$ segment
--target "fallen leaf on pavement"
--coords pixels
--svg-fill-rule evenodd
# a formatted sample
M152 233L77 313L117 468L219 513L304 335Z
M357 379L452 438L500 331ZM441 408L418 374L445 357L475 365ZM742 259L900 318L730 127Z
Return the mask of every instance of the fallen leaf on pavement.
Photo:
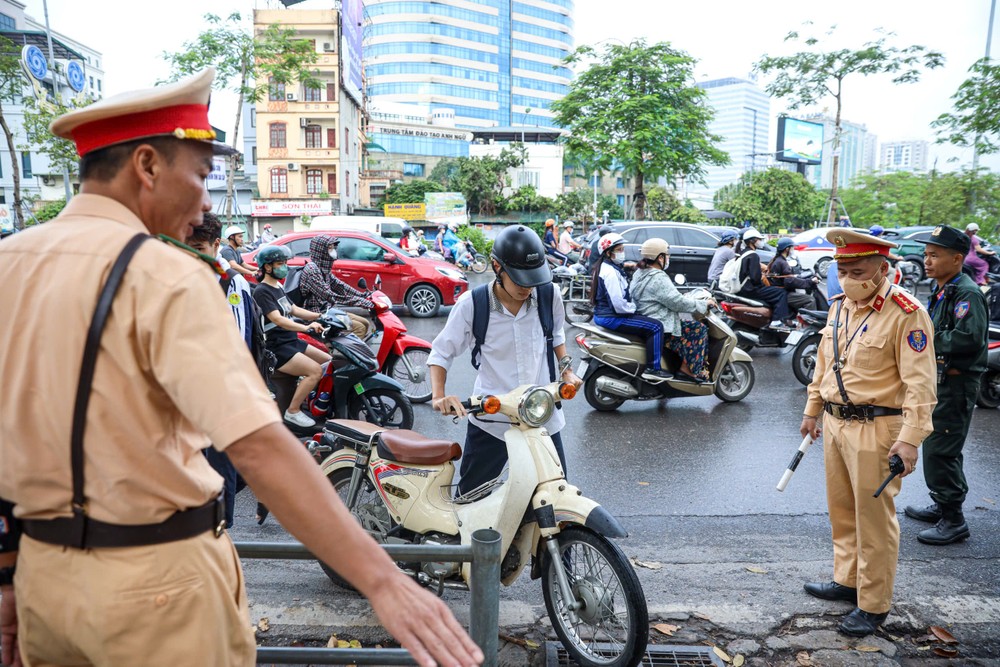
M814 663L813 663L809 654L805 651L801 651L796 654L796 661L800 667L813 667Z
M932 626L928 629L937 639L946 644L957 644L958 640L948 631L938 626Z
M706 615L699 612L693 612L693 616L699 619L709 621L711 620L710 617Z
M663 568L662 564L658 562L646 562L633 558L629 559L635 566L639 567L654 570L658 570Z
M867 645L860 645L855 647L855 650L862 652L880 652L880 648L875 646Z
M356 640L351 640L349 643L349 647L352 648L358 649L362 648L362 645L360 641L355 639Z
M996 504L996 501L993 499L984 497L983 500L991 504Z
M640 481L636 483L639 485L646 486L650 485L650 482Z
M745 657L741 654L739 654L734 657L733 662L734 667L742 667L745 663Z
M327 643L327 648L337 648L338 642L337 636L332 634Z
M752 573L759 574L766 574L767 570L754 566L748 566L744 569Z
M916 649L919 651L929 651L931 647L929 646L921 646Z
M269 620L267 617L263 617L257 622L257 627L261 632L265 632L269 630Z
M935 655L948 658L955 657L959 654L958 648L946 647L933 647L932 651Z
M532 640L525 640L525 646L528 648L536 649L540 647L539 643Z
M724 651L718 647L714 645L713 651L717 656L725 662L728 663L732 662L731 657Z
M338 639L336 648L341 648L343 649L350 648L350 642L349 642L345 640L339 640Z
M673 636L674 632L679 629L679 626L663 623L653 625L656 630L665 635L669 636Z

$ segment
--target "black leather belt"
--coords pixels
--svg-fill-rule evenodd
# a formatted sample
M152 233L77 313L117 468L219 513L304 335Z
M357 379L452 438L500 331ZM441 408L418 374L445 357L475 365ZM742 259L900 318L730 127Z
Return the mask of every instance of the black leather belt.
M866 404L858 405L845 405L827 402L824 405L824 410L829 414L839 419L847 420L872 421L877 417L902 415L903 411L899 408L891 408Z
M80 512L75 517L46 520L23 520L23 532L33 539L53 545L83 549L100 548L148 546L187 539L211 531L218 538L225 529L225 504L221 496L200 507L176 512L166 520L158 524L126 525L112 524L96 520Z

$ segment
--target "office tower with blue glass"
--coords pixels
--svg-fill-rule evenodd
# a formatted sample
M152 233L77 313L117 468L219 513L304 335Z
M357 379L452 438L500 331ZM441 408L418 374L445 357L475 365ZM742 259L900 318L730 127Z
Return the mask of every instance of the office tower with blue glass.
M385 160L387 167L404 170L411 176L428 174L434 162L443 157L460 157L469 155L468 131L492 127L554 127L550 103L567 94L572 72L561 62L573 49L573 0L437 0L430 2L403 0L366 0L363 59L370 121L367 135L370 157Z

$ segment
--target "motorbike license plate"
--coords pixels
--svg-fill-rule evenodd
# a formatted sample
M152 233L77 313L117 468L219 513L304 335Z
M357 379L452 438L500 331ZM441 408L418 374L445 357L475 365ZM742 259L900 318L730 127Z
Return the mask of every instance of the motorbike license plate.
M785 341L785 346L793 346L797 344L803 337L803 333L800 331L792 331L788 336Z
M580 361L576 373L577 377L583 378L587 371L589 362L585 359Z

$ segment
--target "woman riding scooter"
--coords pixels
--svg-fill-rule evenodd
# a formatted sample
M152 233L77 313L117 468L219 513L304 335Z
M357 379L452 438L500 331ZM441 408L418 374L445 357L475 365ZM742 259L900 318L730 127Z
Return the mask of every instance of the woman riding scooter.
M703 315L715 304L714 299L698 300L681 294L666 272L669 262L669 245L662 239L654 238L644 242L640 249L641 260L631 282L630 291L639 313L662 322L666 339L665 347L679 354L682 361L677 378L701 383L710 381L709 371L705 368L708 339L708 326L693 320L682 320L679 313L697 313Z
M794 242L788 237L777 240L776 255L768 265L767 274L772 286L783 288L787 293L788 304L791 310L796 312L801 309L813 310L817 308L816 300L812 293L814 283L796 276L788 260ZM805 293L798 293L798 289L805 290Z
M759 256L756 251L757 247L764 242L765 237L757 229L750 227L743 233L743 243L745 247L740 264L739 281L743 285L738 294L745 297L767 303L772 311L772 318L771 327L792 326L787 293L783 288L776 287L765 284Z
M599 240L600 257L595 267L592 281L591 302L594 307L594 323L606 329L642 336L645 340L647 368L642 377L651 380L666 380L674 376L661 368L661 358L664 335L663 324L656 319L637 313L636 305L631 301L628 280L623 268L625 256L624 247L625 239L617 233L609 233Z
M288 275L287 260L292 257L290 250L284 245L264 247L257 255L259 267L257 275L258 285L254 291L253 298L262 311L265 319L264 330L267 348L276 355L276 370L288 375L302 377L283 418L295 426L307 428L315 425L315 421L300 411L300 406L318 382L322 374L322 365L330 360L330 356L319 349L307 345L297 338L297 332L322 332L322 325L315 323L306 325L293 321L291 317L314 321L321 315L293 305L284 292L280 281Z

